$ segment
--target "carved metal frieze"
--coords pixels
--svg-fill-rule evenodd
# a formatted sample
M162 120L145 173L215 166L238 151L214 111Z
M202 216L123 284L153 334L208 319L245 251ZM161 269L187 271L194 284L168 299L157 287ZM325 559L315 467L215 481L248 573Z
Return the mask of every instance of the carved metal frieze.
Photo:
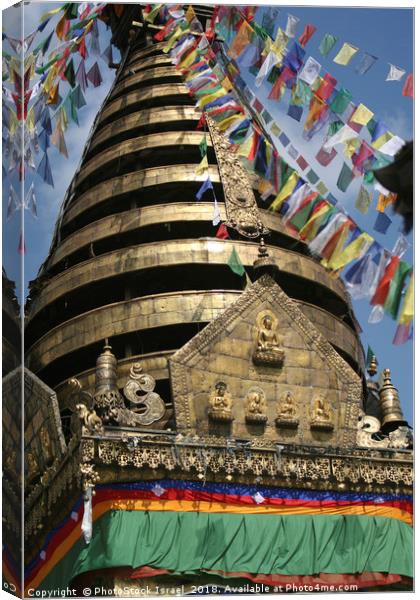
M235 229L242 235L248 238L255 238L269 232L262 223L260 215L247 171L241 163L239 158L232 150L229 142L218 129L216 123L206 114L206 119L214 151L217 159L220 178L224 192L227 219L226 225Z

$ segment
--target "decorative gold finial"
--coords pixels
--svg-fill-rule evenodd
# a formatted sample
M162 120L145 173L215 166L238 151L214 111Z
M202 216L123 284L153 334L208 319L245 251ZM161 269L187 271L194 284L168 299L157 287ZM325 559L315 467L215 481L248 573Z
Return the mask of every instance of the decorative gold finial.
M262 275L263 273L267 273L272 275L278 268L274 260L270 256L263 237L261 235L258 250L258 258L254 261L253 266L255 271L257 272L258 276Z
M377 374L378 361L375 355L372 355L370 363L367 370L368 374L372 377Z
M380 392L380 404L382 412L382 428L391 424L395 424L405 422L401 407L398 391L392 383L391 378L391 371L387 367L383 372L383 383Z

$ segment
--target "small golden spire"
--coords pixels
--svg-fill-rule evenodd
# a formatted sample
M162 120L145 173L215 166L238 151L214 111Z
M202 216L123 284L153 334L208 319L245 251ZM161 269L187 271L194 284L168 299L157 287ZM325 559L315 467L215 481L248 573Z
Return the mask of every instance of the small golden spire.
M258 257L253 264L254 270L258 272L258 276L262 275L265 271L266 273L273 274L278 268L274 260L270 257L267 246L266 247L264 239L261 235L258 250Z
M375 355L372 355L372 357L369 365L367 370L368 374L372 377L377 374L378 361Z
M383 372L383 382L380 391L380 404L382 412L382 427L393 424L394 423L405 422L401 407L398 391L392 383L391 378L391 371L387 367Z

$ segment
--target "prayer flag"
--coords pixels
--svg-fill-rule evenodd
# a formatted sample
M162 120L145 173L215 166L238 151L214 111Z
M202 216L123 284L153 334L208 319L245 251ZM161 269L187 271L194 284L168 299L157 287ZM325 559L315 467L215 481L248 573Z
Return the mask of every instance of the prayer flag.
M339 254L335 254L334 258L331 258L328 265L330 269L337 270L342 268L365 253L374 240L369 234L363 232L354 240L343 249Z
M406 291L404 300L399 319L399 323L402 325L409 325L413 319L414 315L414 274L412 273L408 286Z
M238 58L239 56L248 44L251 43L253 35L253 31L249 24L244 20L242 23L230 48L228 51L228 55L232 58Z
M299 156L296 161L301 170L304 171L308 167L308 163L307 162L304 158L303 156Z
M37 210L35 192L34 187L34 183L32 182L25 199L24 204L25 209L29 210L33 217L37 219Z
M376 209L379 212L384 212L387 207L391 204L395 202L396 198L396 194L391 193L383 194L381 193L378 198Z
M216 196L214 196L214 205L213 218L212 222L213 226L217 226L221 221L221 216L220 209L217 202Z
M20 255L24 255L26 252L26 247L25 245L23 233L21 233L20 236L18 247L18 252Z
M352 98L351 93L346 88L341 88L336 95L332 102L330 106L331 111L337 114L341 114L345 111L349 104Z
M357 52L358 48L346 42L342 47L338 53L333 60L337 64L347 66L352 58Z
M315 26L310 24L306 24L308 25L305 25L304 31L299 38L299 44L303 47L307 44L316 30Z
M195 175L199 177L200 176L204 174L204 172L208 171L208 160L207 155L205 155L198 166L195 171Z
M360 103L351 117L352 122L363 126L367 124L375 114L371 111L364 105Z
M323 147L321 147L317 154L315 158L321 165L325 167L329 165L336 156L337 152L333 147L330 151L326 151Z
M261 85L264 79L270 72L273 67L281 61L276 54L272 50L266 57L256 77L255 81L255 85L258 87Z
M295 37L298 23L300 20L299 18L290 14L288 14L288 18L286 27L285 32L288 37L291 38Z
M102 78L99 67L97 62L96 61L88 72L86 76L89 81L96 87L100 86L102 82Z
M411 72L407 77L403 87L402 94L404 96L413 98L414 93L413 88L413 75Z
M389 62L390 68L388 74L386 78L386 81L400 81L405 74L406 72L405 70L401 68L390 63Z
M196 194L196 198L197 200L201 200L205 192L209 190L213 190L213 186L211 181L208 177L202 184L197 193Z
M297 172L293 171L284 186L280 189L279 193L272 203L269 208L270 211L277 211L285 200L292 194L294 190L299 179Z
M303 107L292 104L290 104L288 110L287 115L299 122L302 116L303 112Z
M74 70L73 59L71 59L66 68L64 72L64 74L71 87L74 88L75 86L75 74Z
M344 143L351 139L355 139L355 132L348 125L344 125L341 129L324 143L324 149L327 151L331 150L334 146L340 143Z
M400 325L402 324L398 325L394 336L392 344L395 345L401 345L407 342L410 338L410 325Z
M366 52L365 52L360 62L356 68L355 71L356 73L361 75L366 74L369 69L373 66L378 59L378 57L372 55Z
M329 53L336 43L337 42L337 38L331 34L330 33L326 33L323 38L319 47L319 52L320 50L321 55L325 56Z
M40 175L44 182L45 182L53 187L55 187L54 186L51 169L49 161L47 152L45 152L43 158L40 163L36 172Z
M315 184L319 179L319 176L311 169L306 175L306 176L308 180L311 184Z
M369 191L362 185L360 188L358 196L356 202L355 207L363 214L367 214L370 205L374 194L369 193Z
M229 237L228 231L225 224L223 223L221 223L216 233L216 237L219 239L228 239Z
M20 200L19 199L12 185L10 185L7 209L7 214L6 219L9 220L13 215L21 206Z
M384 144L380 146L380 152L389 156L393 156L405 145L405 141L400 137L395 135L391 139L387 140Z
M351 168L344 162L339 176L337 182L337 186L340 191L345 192L349 186L353 179L353 173Z
M407 275L412 271L412 267L407 262L400 260L394 276L391 280L387 297L384 304L384 309L394 320L397 318L402 292Z
M303 68L298 76L299 80L303 81L309 85L313 84L319 75L321 70L321 67L320 63L310 56L307 60Z
M232 251L230 257L228 261L228 265L232 271L236 274L242 277L245 273L245 269L237 252L235 248L233 246Z
M200 152L202 157L204 157L205 154L207 154L207 139L206 134L204 134L202 139L199 144Z
M377 218L374 225L374 230L380 233L385 234L387 231L392 221L391 220L386 214L382 212L378 212Z

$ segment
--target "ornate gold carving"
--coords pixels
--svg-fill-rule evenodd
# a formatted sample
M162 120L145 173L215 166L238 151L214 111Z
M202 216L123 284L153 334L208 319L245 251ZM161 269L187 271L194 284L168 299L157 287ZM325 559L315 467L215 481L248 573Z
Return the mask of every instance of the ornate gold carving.
M239 158L232 150L229 142L218 129L216 123L206 114L206 119L215 154L217 159L221 182L224 190L227 220L226 224L235 229L242 235L249 238L255 238L263 234L269 233L262 222L247 171L241 163Z
M301 336L306 348L310 349L325 366L338 380L340 387L340 414L333 443L338 446L348 448L356 445L356 440L358 417L362 402L362 383L360 378L304 314L294 300L287 296L269 274L265 274L243 292L242 295L169 359L169 367L177 428L183 432L192 432L196 415L191 392L190 376L198 362L211 351L212 347L239 323L248 319L251 312L258 306L269 306L276 315L283 315L293 333Z
M135 419L137 424L143 425L147 426L160 419L165 415L165 404L159 395L154 390L156 383L154 379L151 375L142 372L142 367L138 364L134 364L130 371L130 378L123 391L127 399L137 407L132 410L136 415ZM143 395L138 395L140 391L146 393Z
M296 428L299 425L298 412L295 399L291 391L287 391L282 394L278 403L277 417L275 421L277 426L282 427Z
M27 484L31 483L40 473L40 468L36 457L33 452L26 453L27 467L26 480Z
M331 405L327 399L323 396L319 396L314 399L313 404L311 420L310 425L311 429L316 429L329 431L333 429L334 425L332 419L332 409Z
M248 390L246 400L246 405L245 418L246 422L253 423L262 424L266 423L267 419L267 406L264 392L261 387L253 386Z
M256 346L253 356L253 363L259 365L265 365L275 367L280 367L283 365L285 353L280 347L276 330L278 326L278 320L272 311L267 310L260 313L257 318L257 322L258 330Z
M83 424L82 435L93 434L100 434L104 432L104 429L102 421L94 409L89 409L83 404L77 404L76 409Z
M209 408L208 415L211 420L218 421L225 421L229 422L234 420L232 412L233 401L227 389L226 382L220 381L215 384L215 391L210 395L209 402Z
M51 441L49 433L47 427L43 426L40 431L40 438L45 459L46 463L48 464L52 463L54 459Z

